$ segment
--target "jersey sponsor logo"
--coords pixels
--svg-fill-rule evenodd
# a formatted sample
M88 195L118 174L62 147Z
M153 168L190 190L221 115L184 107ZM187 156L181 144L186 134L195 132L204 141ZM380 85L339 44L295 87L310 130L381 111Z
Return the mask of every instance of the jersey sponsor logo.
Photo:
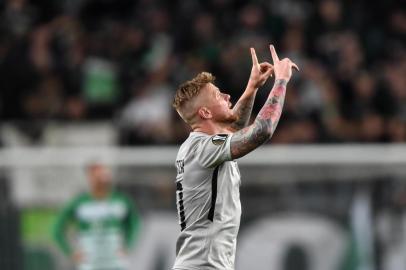
M226 140L228 136L228 134L218 134L212 137L212 143L215 145L222 145Z
M112 218L113 219L123 219L127 211L126 207L123 203L119 202L89 202L81 205L77 210L77 213L80 219L84 221L91 222Z

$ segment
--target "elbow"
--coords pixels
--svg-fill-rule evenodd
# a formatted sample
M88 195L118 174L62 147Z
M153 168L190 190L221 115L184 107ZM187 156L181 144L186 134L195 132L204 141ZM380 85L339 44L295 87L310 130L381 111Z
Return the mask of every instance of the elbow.
M256 143L257 147L264 144L270 140L272 134L267 130L264 130L255 134L255 139L254 139Z
M260 144L262 144L266 142L271 138L273 133L272 130L272 125L269 123L265 121L257 121L257 122L255 130L256 137L258 142L260 142Z
M271 130L268 129L262 136L263 138L263 142L261 143L267 143L265 142L269 141L272 136L272 134Z
M272 137L273 133L273 131L272 133L269 129L264 136L266 137L266 141L267 141Z
M275 130L272 125L268 127L266 135L267 136L267 140L271 139L271 138L273 135Z

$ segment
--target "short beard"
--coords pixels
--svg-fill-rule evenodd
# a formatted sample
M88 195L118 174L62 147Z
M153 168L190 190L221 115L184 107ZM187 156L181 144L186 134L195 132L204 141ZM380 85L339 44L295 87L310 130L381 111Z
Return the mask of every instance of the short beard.
M230 115L226 117L225 117L222 119L218 119L218 122L222 124L229 125L235 122L240 119L236 113L234 113Z

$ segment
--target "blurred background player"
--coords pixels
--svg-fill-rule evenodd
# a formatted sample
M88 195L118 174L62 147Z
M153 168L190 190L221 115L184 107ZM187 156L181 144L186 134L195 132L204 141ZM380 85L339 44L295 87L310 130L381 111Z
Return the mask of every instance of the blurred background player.
M111 173L108 167L100 163L95 162L90 164L87 168L87 175L90 188L89 192L82 193L69 202L59 215L54 228L54 237L57 244L62 251L73 259L79 270L96 270L100 269L119 270L128 269L127 260L126 256L133 243L139 224L139 218L132 201L123 194L114 190L112 186L112 180ZM68 238L68 233L70 225L74 226L76 242L72 245Z

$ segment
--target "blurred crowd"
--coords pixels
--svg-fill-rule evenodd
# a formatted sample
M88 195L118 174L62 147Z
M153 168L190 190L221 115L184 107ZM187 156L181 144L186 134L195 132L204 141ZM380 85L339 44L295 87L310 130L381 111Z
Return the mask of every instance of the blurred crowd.
M119 134L118 143L126 145L179 143L187 136L188 130L171 106L173 94L179 84L204 70L212 72L217 78L216 83L236 101L245 88L251 67L249 47L255 47L260 60L272 61L267 46L272 42L281 56L293 59L302 70L293 77L289 87L283 115L272 143L368 142L406 142L406 51L405 47L406 13L401 1L333 0L260 0L256 1L210 0L167 1L147 0L5 0L0 2L0 116L2 121L13 122L29 136L40 137L42 129L50 122L58 121L72 123L105 120L111 120ZM258 112L272 85L270 81L258 93L254 113Z

